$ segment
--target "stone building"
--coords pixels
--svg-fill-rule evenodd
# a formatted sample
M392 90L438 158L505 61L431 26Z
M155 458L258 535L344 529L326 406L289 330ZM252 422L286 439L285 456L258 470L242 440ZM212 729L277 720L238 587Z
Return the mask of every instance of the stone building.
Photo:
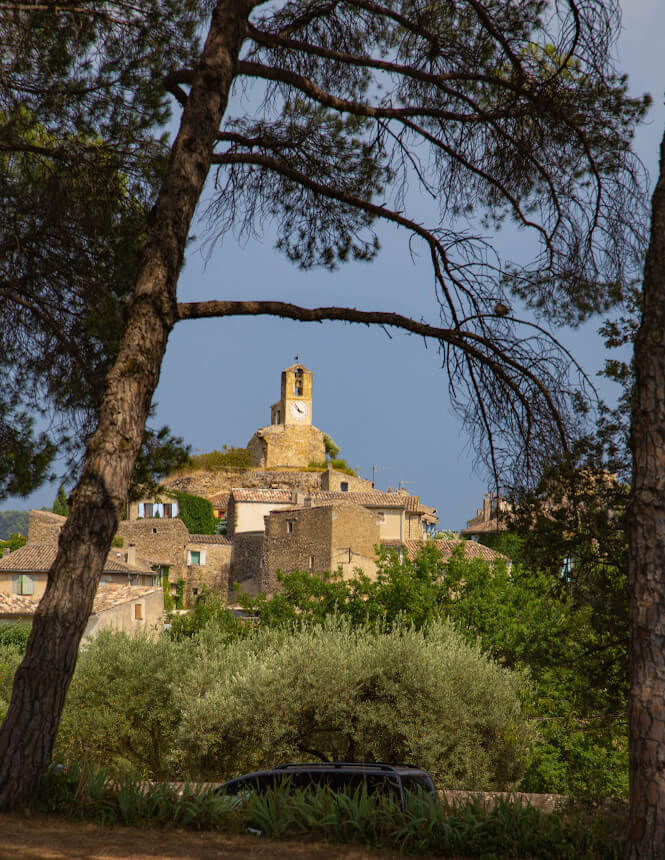
M30 596L37 600L42 597L46 588L48 573L55 559L57 551L57 542L45 543L28 542L22 547L0 559L0 593ZM134 552L124 553L113 548L107 557L100 580L100 584L123 586L137 586L154 588L159 586L159 577L146 561L136 559Z
M323 463L325 459L325 450L322 431L312 425L312 373L301 364L295 364L281 372L281 396L279 401L272 405L270 410L271 424L256 431L247 445L252 457L252 465L264 468L289 467L304 469L311 463Z
M482 536L489 535L495 535L507 529L506 517L512 510L510 503L502 499L494 493L487 493L484 498L482 509L477 509L476 516L469 520L465 529L460 532L461 536L476 541Z
M260 591L273 592L277 585L276 575L278 571L307 570L319 572L341 570L346 576L351 576L356 568L360 568L371 577L375 572L375 549L379 542L379 524L375 513L362 505L348 502L330 501L314 506L299 506L271 512L265 519L265 528L260 565Z
M113 585L100 585L95 596L92 610L82 640L93 637L103 630L119 630L129 634L136 633L151 635L157 635L161 632L163 615L163 589L143 586ZM9 624L21 621L31 622L39 601L36 595L30 596L0 592L0 624Z

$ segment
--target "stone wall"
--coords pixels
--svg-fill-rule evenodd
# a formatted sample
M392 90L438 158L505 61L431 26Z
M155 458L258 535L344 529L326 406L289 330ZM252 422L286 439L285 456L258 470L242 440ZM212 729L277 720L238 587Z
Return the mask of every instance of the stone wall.
M336 492L344 491L343 484L346 484L346 491L351 492L371 492L374 488L372 482L357 476L348 475L341 471L329 467L326 471L322 472L320 480L322 490Z
M242 590L251 593L256 593L261 581L261 577L263 553L263 532L245 532L234 536L229 583L238 582Z
M125 520L120 522L117 534L123 539L123 549L132 544L136 547L136 557L149 560L155 564L168 565L171 569L170 579L184 578L184 572L186 565L186 548L190 534L181 519L155 519Z
M279 511L275 511L267 517L263 552L264 560L261 578L261 590L271 593L277 589L276 575L279 570L286 572L297 569L321 572L341 568L345 576L350 576L358 566L370 576L377 570L374 561L375 547L379 542L379 529L375 513L359 505L348 503L342 503Z
M231 541L219 536L204 536L190 535L186 550L205 551L205 564L199 565L188 565L186 569L184 600L186 606L192 605L205 588L227 600L232 547Z
M234 488L248 488L298 489L305 493L331 489L339 490L340 481L349 481L349 491L369 491L373 488L371 482L361 478L349 476L336 470L304 471L297 469L230 469L217 471L198 470L189 474L180 474L167 478L163 483L167 489L205 497L209 497L219 492L227 492Z
M60 532L67 518L50 512L37 510L29 510L28 541L32 543L38 543L57 544Z
M277 424L259 429L250 440L247 446L252 456L252 465L267 468L286 466L297 468L304 468L313 462L322 463L326 457L322 431L312 425L287 425Z

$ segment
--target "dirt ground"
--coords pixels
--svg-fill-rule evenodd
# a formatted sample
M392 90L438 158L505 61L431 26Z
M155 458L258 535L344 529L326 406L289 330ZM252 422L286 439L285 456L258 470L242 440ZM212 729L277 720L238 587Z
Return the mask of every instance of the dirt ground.
M403 860L404 855L389 851L373 851L359 847L292 841L275 841L252 835L232 836L211 832L201 832L152 828L106 827L56 816L41 815L1 814L0 819L0 860L230 860L235 857L265 860L302 860L309 858L327 860Z

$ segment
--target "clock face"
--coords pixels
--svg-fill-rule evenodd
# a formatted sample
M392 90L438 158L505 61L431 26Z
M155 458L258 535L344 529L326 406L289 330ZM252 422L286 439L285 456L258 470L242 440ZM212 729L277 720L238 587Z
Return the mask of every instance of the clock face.
M290 409L291 414L294 419L299 420L306 420L308 413L308 408L307 404L300 400L296 400L291 404Z

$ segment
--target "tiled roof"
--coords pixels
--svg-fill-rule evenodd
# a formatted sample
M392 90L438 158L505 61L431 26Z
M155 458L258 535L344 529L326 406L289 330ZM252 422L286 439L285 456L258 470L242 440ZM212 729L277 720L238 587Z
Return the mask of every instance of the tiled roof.
M51 511L47 511L35 509L33 509L29 512L38 514L42 518L47 518L60 523L64 524L66 517L61 515L56 514Z
M306 495L315 504L322 501L337 500L352 502L367 507L396 507L408 510L417 510L419 503L418 497L408 495L404 493L387 493L379 491L359 492L321 491Z
M440 539L433 542L441 552L444 560L449 559L456 548L461 544L463 545L465 558L469 560L481 559L490 562L500 561L509 562L509 560L506 556L479 543L474 541L465 541L454 539Z
M499 531L503 531L507 529L505 518L500 520L496 518L491 519L475 523L472 520L467 523L467 527L460 532L463 535L494 533Z
M162 589L144 586L124 586L100 585L96 593L91 614L98 614L128 602L143 598ZM26 596L0 593L0 615L33 615L40 600Z
M31 542L0 559L0 571L45 572L51 568L57 553L57 545ZM139 568L129 566L119 559L119 555L124 559L124 554L112 549L108 556L104 565L103 572L108 573L153 573L150 569L143 570Z
M208 497L208 501L215 507L222 507L228 504L231 493L228 491L225 492L219 492L212 496Z
M34 612L38 602L27 596L8 594L0 592L0 616L5 615L32 615Z
M223 535L213 534L215 535L205 534L191 534L190 532L188 543L204 544L208 544L231 545L232 541L227 537Z
M251 488L247 489L241 488L233 488L230 493L235 501L273 503L291 503L293 499L291 490L285 489Z
M494 562L501 561L506 562L510 561L506 556L474 541L466 541L454 539L440 539L432 542L441 553L443 561L448 561L457 547L463 545L465 559L470 560L481 559L488 562ZM418 540L409 539L404 541L394 540L385 540L380 543L390 549L404 547L409 560L413 560L426 543Z
M92 614L99 614L114 608L122 604L146 597L151 594L162 589L146 586L116 586L108 584L98 586L93 605Z

